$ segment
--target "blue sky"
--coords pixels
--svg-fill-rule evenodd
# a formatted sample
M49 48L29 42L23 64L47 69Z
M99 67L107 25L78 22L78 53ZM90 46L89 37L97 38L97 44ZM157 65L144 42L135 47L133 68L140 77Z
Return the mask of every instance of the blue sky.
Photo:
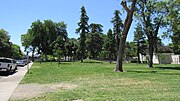
M86 9L88 15L90 19L89 20L89 24L92 23L98 23L104 25L103 29L105 34L109 28L113 29L112 23L110 23L111 20L113 16L114 10L118 9L119 10L123 13L120 3L121 0L2 0L1 3L0 10L1 14L0 19L0 28L2 28L9 32L9 34L11 37L11 42L12 42L21 46L21 34L27 33L26 32L28 28L30 28L31 24L38 19L42 21L45 20L50 19L56 22L64 21L67 24L68 28L67 27L69 37L74 37L76 38L80 36L75 33L75 29L78 27L77 24L79 22L80 14L80 8L84 5ZM133 39L133 34L135 23L136 22L133 22L127 39L128 41L132 41ZM124 20L125 14L123 14L122 19L123 20ZM168 40L165 40L164 43L168 43Z

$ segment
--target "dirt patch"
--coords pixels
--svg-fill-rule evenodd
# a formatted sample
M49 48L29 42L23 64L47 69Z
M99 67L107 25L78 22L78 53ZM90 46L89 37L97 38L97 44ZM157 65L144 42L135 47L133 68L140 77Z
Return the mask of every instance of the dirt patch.
M54 92L58 90L72 89L77 87L77 85L67 84L20 84L15 90L12 95L11 94L10 100L15 100L28 99L39 96L45 93Z

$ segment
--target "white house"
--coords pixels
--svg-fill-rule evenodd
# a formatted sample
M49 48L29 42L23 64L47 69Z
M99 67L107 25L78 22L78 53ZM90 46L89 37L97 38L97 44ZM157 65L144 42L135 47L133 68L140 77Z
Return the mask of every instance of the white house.
M154 54L153 57L153 63L156 64L180 64L180 55L174 55L174 53L157 53L159 54ZM147 61L147 57L140 54L140 60L143 64L143 61Z

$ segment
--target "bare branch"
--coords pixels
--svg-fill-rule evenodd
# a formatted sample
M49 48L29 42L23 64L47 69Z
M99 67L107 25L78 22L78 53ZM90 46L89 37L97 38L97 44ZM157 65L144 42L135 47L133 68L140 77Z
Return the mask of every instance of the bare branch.
M121 3L121 4L128 14L130 11L130 10L127 6L126 0L123 0Z
M155 31L154 37L156 37L158 35L158 31L160 27L160 25L162 21L163 17L161 15L161 18L160 18L158 23L157 24Z

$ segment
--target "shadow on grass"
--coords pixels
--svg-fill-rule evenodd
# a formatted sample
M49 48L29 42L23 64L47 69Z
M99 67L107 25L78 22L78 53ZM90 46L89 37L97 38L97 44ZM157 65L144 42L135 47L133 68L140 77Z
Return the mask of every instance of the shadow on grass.
M47 64L47 63L51 65L59 65L57 64L61 65L64 64L62 65L66 64L73 63L75 62L64 61L61 61L60 64L57 62L35 62L41 65L41 64L44 65L42 64Z
M95 60L85 60L81 63L103 63L103 61Z
M85 62L81 62L84 63L104 63L100 61L83 61Z
M180 70L180 67L157 67L155 68L163 69L176 70Z
M143 71L137 70L133 71L130 70L126 72L130 72L141 73L157 73L157 71Z
M134 71L128 70L130 71L126 71L128 72L141 73L153 74L157 74L168 75L180 75L180 73L171 73L165 72L167 73L163 72L153 71L141 71L137 70L136 72L136 70Z

